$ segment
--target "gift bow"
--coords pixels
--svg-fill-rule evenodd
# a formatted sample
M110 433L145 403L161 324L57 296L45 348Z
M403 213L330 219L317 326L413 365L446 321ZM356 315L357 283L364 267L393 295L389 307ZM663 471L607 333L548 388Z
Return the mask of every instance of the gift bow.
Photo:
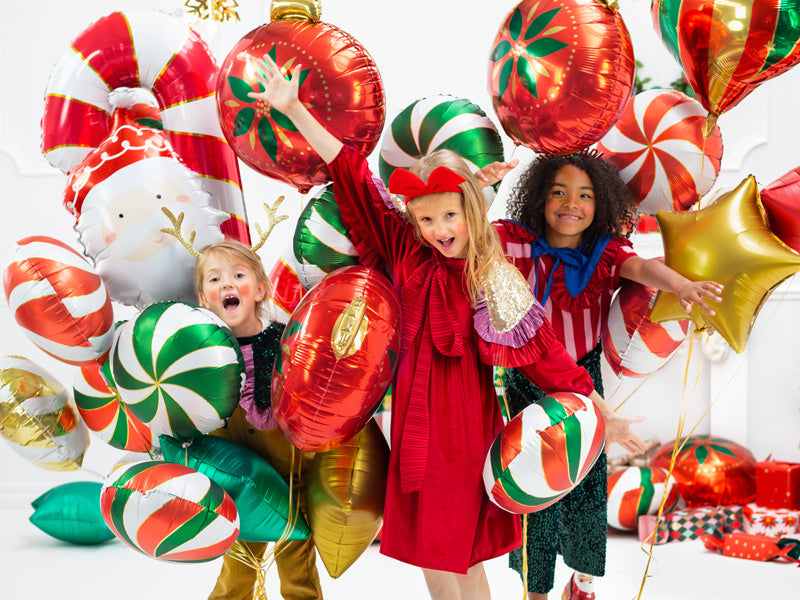
M411 199L427 194L447 192L454 192L461 193L462 191L458 186L465 181L464 177L445 166L439 166L431 172L426 183L419 176L405 169L399 168L395 169L388 180L389 189L392 193L405 196L406 205Z

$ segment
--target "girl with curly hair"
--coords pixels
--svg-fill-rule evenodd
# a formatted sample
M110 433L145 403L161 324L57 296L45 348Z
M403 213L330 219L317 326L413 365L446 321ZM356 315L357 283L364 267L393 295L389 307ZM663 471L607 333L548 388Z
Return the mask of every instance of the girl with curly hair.
M692 282L656 259L645 260L635 253L627 236L635 224L638 213L629 192L615 167L594 152L584 152L575 154L538 156L520 177L507 207L510 219L494 222L508 256L525 276L562 343L575 361L586 368L595 383L595 390L602 395L600 335L608 317L611 301L623 278L676 294L687 314L695 303L711 314L715 313L705 300L721 301L722 286L712 281ZM603 453L585 479L562 500L545 509L528 515L527 540L527 588L530 600L545 600L553 586L556 556L559 552L568 566L575 570L561 597L567 600L594 600L593 577L604 575L607 524L606 457ZM512 417L546 395L513 369L507 372L506 393ZM513 163L494 163L483 169L480 178L485 185L492 184L517 165ZM607 428L607 443L617 442L629 452L642 452L638 437L622 437ZM622 419L632 423L643 419L615 414L606 402L598 403L607 423ZM509 565L522 574L523 563L521 547L510 554Z

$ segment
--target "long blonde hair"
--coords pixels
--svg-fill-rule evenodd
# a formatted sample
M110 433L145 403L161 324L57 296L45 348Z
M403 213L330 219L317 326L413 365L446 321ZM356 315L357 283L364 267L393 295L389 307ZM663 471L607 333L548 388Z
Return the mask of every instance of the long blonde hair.
M257 317L261 318L268 313L266 305L272 294L271 284L267 276L261 259L251 248L236 240L227 239L220 242L206 246L200 250L195 271L195 279L198 296L203 293L203 275L205 266L208 260L213 256L232 262L242 262L253 271L257 283L265 283L267 291L263 299L256 303L255 310Z
M487 213L488 209L483 191L476 183L469 168L459 155L449 150L444 149L433 152L415 162L409 169L426 182L433 170L444 165L464 177L465 181L459 185L468 232L467 255L465 261L465 271L467 290L474 305L483 288L481 283L482 279L498 261L507 261L498 235L488 219ZM422 239L421 231L414 219L410 219L415 228L417 236ZM414 197L409 204L413 211Z

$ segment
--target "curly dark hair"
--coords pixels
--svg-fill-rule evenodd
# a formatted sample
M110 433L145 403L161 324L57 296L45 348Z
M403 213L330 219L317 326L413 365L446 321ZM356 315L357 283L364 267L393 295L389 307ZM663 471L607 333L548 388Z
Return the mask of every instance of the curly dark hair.
M529 166L515 185L507 206L508 216L541 236L545 234L546 223L544 213L544 206L549 196L556 172L565 165L573 165L584 171L589 177L593 186L596 205L594 219L583 235L583 253L590 254L599 236L603 233L628 237L638 219L637 210L630 192L614 166L597 153L583 152L567 155L539 155Z

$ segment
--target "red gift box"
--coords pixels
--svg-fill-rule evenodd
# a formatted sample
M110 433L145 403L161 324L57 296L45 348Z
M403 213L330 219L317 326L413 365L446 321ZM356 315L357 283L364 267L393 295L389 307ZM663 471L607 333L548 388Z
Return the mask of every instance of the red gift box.
M776 558L781 558L792 561L797 561L791 556L792 546L782 546L779 539L760 535L753 535L739 532L726 534L722 537L711 535L703 536L702 541L707 549L719 551L725 556L750 559L748 560L764 561Z
M755 479L756 487L756 504L763 507L774 508L800 509L800 463L795 463L768 460L756 463Z

